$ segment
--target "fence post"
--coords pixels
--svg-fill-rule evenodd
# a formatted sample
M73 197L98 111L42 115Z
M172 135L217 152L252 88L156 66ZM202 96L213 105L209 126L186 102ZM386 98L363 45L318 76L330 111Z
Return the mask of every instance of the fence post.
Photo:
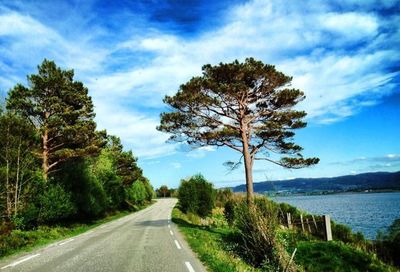
M312 217L315 227L316 231L318 230L317 224L315 218L313 214Z
M309 233L312 233L311 229L308 218L306 218L306 221L308 228Z
M291 229L292 229L291 214L289 213L287 213L287 220L288 228Z
M302 229L303 233L305 231L303 219L303 215L301 214L300 213L300 217Z
M332 232L331 227L330 216L328 215L324 215L323 218L324 218L325 232L325 236L327 241L331 241L332 239Z

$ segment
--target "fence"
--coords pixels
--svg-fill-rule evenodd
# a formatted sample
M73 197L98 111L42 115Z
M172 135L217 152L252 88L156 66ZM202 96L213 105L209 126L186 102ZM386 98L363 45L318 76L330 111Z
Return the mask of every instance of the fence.
M281 220L286 222L280 222L286 225L290 229L296 228L311 234L323 238L328 241L332 241L332 233L330 216L328 215L319 216L309 215L297 214L294 216L290 213L286 213L286 216L281 216Z

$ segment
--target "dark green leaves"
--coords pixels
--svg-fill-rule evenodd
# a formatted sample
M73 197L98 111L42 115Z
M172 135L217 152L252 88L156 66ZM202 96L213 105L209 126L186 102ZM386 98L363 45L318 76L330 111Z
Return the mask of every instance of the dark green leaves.
M95 115L93 111L93 104L90 96L88 96L88 90L82 83L73 80L74 74L73 70L61 70L53 61L44 60L42 64L38 67L38 74L28 75L28 88L19 84L10 91L7 101L7 108L29 119L40 133L42 140L42 148L41 157L43 160L43 171L45 176L59 166L60 163L72 158L77 158L93 154L97 154L102 143L101 139L95 131L96 125L93 119Z
M175 96L166 96L164 102L171 107L171 112L161 113L161 123L158 129L171 134L170 141L184 142L198 146L210 145L227 146L241 152L243 144L248 145L252 157L260 151L266 153L272 152L288 154L299 158L281 164L290 167L302 165L307 166L316 163L318 159L311 159L305 162L299 155L302 148L293 143L294 130L307 126L303 119L307 114L303 111L294 110L294 106L305 98L304 93L297 89L289 88L292 78L276 70L274 66L249 58L243 63L236 61L215 66L208 64L203 66L203 76L195 77L181 86ZM243 139L243 131L247 137Z

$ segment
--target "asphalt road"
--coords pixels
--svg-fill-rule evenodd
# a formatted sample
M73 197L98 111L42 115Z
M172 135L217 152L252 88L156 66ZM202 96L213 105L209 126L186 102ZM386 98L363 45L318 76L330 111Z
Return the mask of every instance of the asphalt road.
M75 272L108 271L116 272L131 271L145 271L198 272L206 270L190 249L170 219L172 208L176 203L176 199L160 199L156 203L145 209L117 220L99 226L85 233L50 245L30 253L2 260L0 266L0 271L35 271L39 272L54 271L71 271Z

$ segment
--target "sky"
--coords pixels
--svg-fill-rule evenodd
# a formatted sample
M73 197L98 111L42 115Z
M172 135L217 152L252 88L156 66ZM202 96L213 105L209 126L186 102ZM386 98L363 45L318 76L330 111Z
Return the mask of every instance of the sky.
M244 172L241 167L231 172L224 167L224 161L238 161L241 154L227 148L203 147L197 150L178 143L167 143L168 135L156 130L160 113L171 110L162 102L163 96L175 94L180 85L201 74L201 68L205 63L215 65L253 57L266 63L275 65L278 70L293 77L292 86L305 92L307 98L298 105L307 112L308 127L296 132L295 141L304 147L304 156L320 157L319 165L299 170L288 170L263 162L256 162L254 166L254 181L286 179L301 177L326 177L380 171L400 171L400 2L388 0L302 1L256 0L252 1L230 0L208 1L195 0L79 1L36 1L0 0L0 97L6 97L8 91L18 83L27 84L26 75L37 73L37 67L46 57L64 69L75 69L75 79L83 82L88 88L94 103L98 128L121 138L126 150L131 150L138 158L138 163L155 188L165 184L170 187L178 187L180 180L200 172L218 188L244 184Z

